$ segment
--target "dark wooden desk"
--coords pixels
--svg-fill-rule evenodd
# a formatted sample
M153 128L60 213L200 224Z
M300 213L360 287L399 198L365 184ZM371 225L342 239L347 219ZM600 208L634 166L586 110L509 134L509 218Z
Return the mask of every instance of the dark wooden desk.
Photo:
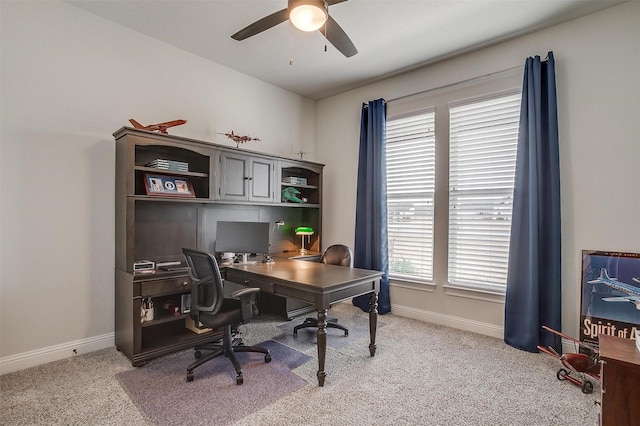
M318 370L317 374L319 386L323 386L326 375L325 369L326 349L326 324L327 312L331 305L346 299L365 294L370 294L369 324L370 328L370 342L369 349L371 357L375 355L376 347L375 343L377 324L377 305L380 280L383 272L337 266L299 260L277 259L274 264L259 263L248 265L227 267L222 270L225 279L247 286L260 288L262 291L281 296L293 298L313 304L317 310L318 326L317 336L318 356Z

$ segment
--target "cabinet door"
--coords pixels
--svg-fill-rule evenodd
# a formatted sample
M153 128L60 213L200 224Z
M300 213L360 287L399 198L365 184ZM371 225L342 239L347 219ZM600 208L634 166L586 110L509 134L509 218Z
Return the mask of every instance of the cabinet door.
M219 198L224 200L252 201L257 202L272 202L274 198L275 171L274 160L266 158L245 155L232 153L221 153L220 161L221 165L221 179L219 191Z
M249 184L250 191L249 201L256 201L269 202L274 200L274 173L275 169L273 160L253 157L250 162L250 166L251 172Z
M221 169L221 180L219 190L220 199L227 200L248 200L248 182L250 178L248 173L249 169L249 157L247 156L223 152L220 157Z

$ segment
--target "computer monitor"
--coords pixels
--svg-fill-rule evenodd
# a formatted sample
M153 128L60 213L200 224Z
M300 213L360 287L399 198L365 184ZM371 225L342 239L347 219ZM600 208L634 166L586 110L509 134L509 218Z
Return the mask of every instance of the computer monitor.
M240 254L242 258L240 263L252 263L248 261L248 255L253 253L267 255L269 252L269 246L270 224L267 222L248 222L226 221L218 221L216 231L215 251L220 253L229 252Z

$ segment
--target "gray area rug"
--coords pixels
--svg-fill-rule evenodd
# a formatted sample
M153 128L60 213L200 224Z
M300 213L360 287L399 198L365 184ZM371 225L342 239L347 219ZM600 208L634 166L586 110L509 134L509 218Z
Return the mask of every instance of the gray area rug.
M244 385L236 385L236 374L230 360L221 355L194 370L195 380L190 383L186 381L186 368L193 360L193 351L187 351L151 361L143 367L117 374L116 378L135 404L154 425L172 425L183 424L196 425L227 424L253 413L308 384L306 380L290 371L308 361L311 357L274 341L268 341L257 344L270 350L273 360L269 363L264 363L264 355L257 353L237 353L237 357L242 366L244 379Z

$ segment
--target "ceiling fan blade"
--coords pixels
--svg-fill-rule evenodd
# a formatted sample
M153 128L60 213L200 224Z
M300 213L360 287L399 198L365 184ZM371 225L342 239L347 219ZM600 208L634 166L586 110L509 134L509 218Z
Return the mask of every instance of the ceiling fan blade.
M240 41L255 35L288 20L288 11L286 8L265 17L247 26L231 36L234 39Z
M346 58L350 57L358 53L357 49L344 31L334 19L330 15L326 21L326 25L319 30Z

